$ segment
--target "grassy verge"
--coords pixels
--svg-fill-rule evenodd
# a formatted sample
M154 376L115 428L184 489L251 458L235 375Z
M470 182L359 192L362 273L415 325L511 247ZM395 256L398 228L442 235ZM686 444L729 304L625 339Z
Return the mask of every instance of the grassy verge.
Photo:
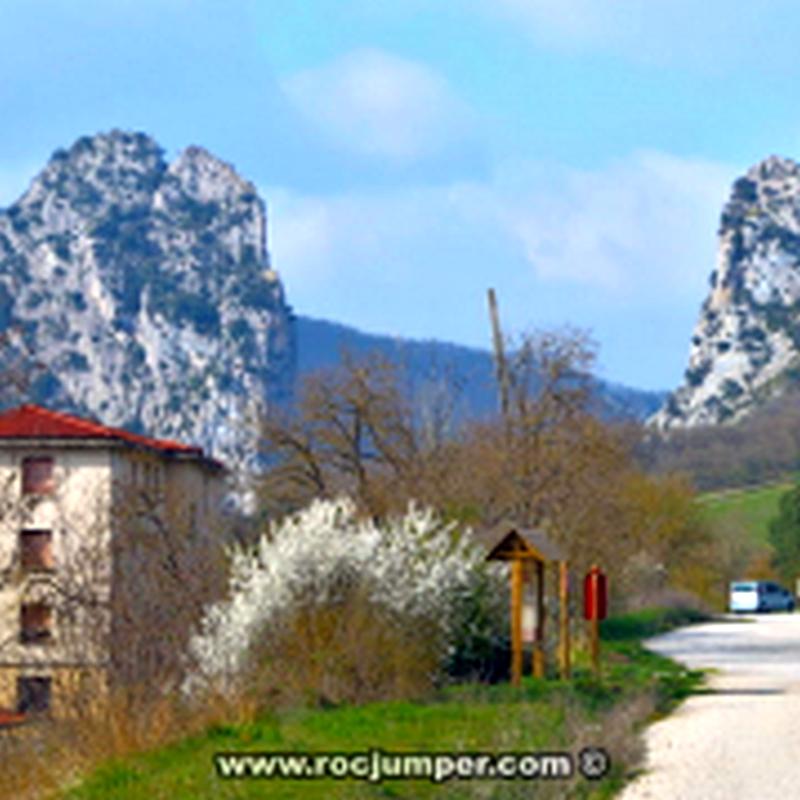
M622 659L623 665L617 668L616 679L627 679L638 685L649 686L653 694L653 716L660 716L667 713L688 696L700 689L704 679L704 673L700 670L688 670L675 662L646 649L643 644L643 640L682 626L699 623L710 619L706 613L690 608L656 608L609 618L601 624L601 637L611 659Z
M708 615L701 611L688 607L677 607L673 608L653 608L609 618L601 623L601 639L614 643L638 641L658 635L677 627L696 623L708 620Z
M531 782L465 781L434 785L426 780L386 781L378 785L359 781L222 780L214 774L213 754L222 751L338 751L351 752L379 748L390 751L511 751L566 750L574 754L587 745L601 745L611 753L613 767L610 774L598 782L578 777L570 781L536 782L534 797L608 798L614 795L641 758L639 734L642 725L655 715L664 713L697 687L701 676L642 648L641 638L697 618L689 612L648 611L611 619L603 624L603 673L600 680L593 679L579 652L573 678L568 681L527 679L518 691L507 685L451 687L425 702L397 702L319 709L300 709L271 714L242 725L218 725L169 747L104 764L63 797L73 800L135 800L227 798L429 798L502 798L531 797Z

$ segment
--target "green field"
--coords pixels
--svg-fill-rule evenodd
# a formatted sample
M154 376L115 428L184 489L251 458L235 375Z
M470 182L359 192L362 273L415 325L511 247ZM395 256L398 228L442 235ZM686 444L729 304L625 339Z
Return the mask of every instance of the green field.
M224 780L214 772L215 752L362 752L374 747L393 752L520 752L564 750L574 754L587 745L601 745L610 751L614 765L609 776L596 782L579 776L569 781L536 781L536 797L608 798L616 794L642 755L637 739L643 722L668 710L697 686L702 677L642 648L637 639L689 618L652 611L605 623L604 674L599 683L579 663L572 681L526 679L519 690L506 685L469 685L447 689L427 701L380 703L324 709L300 709L271 714L245 725L217 725L203 734L146 754L106 763L65 796L71 800L159 800L196 800L224 798L385 798L512 798L532 796L530 781L451 781L436 785L426 779L390 780L379 783L355 780Z
M704 518L714 524L736 523L748 531L752 536L754 542L763 545L768 543L768 523L777 512L780 496L795 484L788 481L764 486L702 494L698 499Z

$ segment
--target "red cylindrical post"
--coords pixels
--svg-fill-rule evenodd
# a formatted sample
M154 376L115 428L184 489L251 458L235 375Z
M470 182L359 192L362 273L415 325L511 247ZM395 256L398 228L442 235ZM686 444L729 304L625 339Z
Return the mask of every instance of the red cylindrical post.
M584 618L589 621L591 658L593 670L597 677L600 673L600 658L599 621L606 618L608 605L607 578L597 565L593 565L584 579Z
M601 620L606 619L608 604L607 577L597 565L593 565L584 579L584 616L586 620Z

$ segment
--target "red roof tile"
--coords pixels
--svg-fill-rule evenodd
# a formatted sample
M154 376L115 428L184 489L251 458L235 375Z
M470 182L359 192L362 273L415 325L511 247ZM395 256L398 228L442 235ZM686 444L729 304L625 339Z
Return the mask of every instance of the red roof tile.
M0 439L51 438L63 439L114 440L166 453L182 453L203 457L202 448L186 445L172 440L147 437L118 428L106 426L69 414L54 411L32 404L23 405L0 413Z

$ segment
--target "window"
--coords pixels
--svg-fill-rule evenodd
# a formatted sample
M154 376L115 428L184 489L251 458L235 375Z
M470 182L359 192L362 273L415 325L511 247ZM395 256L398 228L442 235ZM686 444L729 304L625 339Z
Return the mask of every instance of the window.
M25 644L36 643L46 643L52 639L52 609L48 604L41 602L23 603L20 613L20 641Z
M51 702L52 680L48 677L21 677L17 679L17 711L21 713L40 713L49 710Z
M22 493L27 494L50 494L54 489L53 470L54 460L49 457L28 457L23 460L22 469Z
M51 571L54 567L54 562L52 548L52 531L41 529L28 529L20 532L20 548L22 569L26 571Z

